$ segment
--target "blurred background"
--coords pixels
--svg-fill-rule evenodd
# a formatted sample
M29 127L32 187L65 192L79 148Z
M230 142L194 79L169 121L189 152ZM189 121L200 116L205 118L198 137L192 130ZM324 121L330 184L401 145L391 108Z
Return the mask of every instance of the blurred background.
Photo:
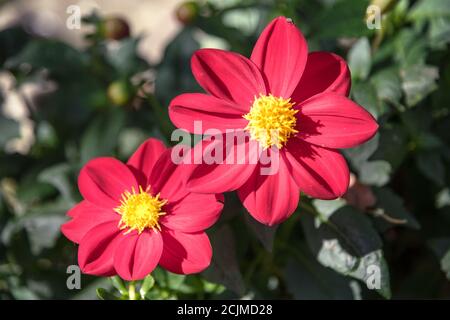
M343 151L353 172L349 190L343 198L332 201L313 200L303 196L296 213L282 225L270 229L254 221L241 206L235 194L227 194L224 212L218 224L209 230L215 254L211 265L203 274L185 277L158 269L154 272L155 286L145 294L148 299L192 298L197 299L235 298L314 299L400 299L411 298L450 299L450 113L450 0L225 0L192 1L168 0L80 0L0 0L0 299L117 299L123 284L118 280L81 275L81 289L67 287L68 267L76 264L76 247L60 234L60 225L66 221L66 211L81 199L76 186L77 175L84 163L97 156L114 156L124 161L148 137L160 138L168 143L173 127L168 118L167 105L179 93L201 91L190 72L190 56L198 48L211 47L232 50L248 56L260 32L271 19L280 15L291 17L307 38L310 51L325 50L339 54L347 60L352 73L351 98L369 110L380 124L380 131L371 141L360 147ZM374 275L368 271L368 266L376 266Z

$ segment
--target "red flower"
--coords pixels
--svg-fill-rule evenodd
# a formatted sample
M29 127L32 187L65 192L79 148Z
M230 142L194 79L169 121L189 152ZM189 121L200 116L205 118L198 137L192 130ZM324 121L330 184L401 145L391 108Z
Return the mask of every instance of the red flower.
M193 172L187 185L193 192L212 193L236 190L246 209L260 222L271 225L281 222L289 217L298 206L300 190L315 198L332 199L341 196L346 192L349 182L349 171L344 158L336 149L353 147L367 141L377 132L378 124L367 111L347 98L351 83L349 70L344 60L335 54L324 52L308 53L307 44L302 34L291 21L283 17L278 17L267 26L256 43L250 59L236 53L213 49L200 49L192 57L192 72L199 83L208 94L194 93L182 94L172 101L169 108L170 118L177 127L194 132L194 120L201 120L203 132L214 127L224 134L228 128L250 134L251 140L244 142L247 153L252 153L259 145L265 149L272 147L279 151L279 171L273 175L260 175L261 163L251 164L230 163L213 165L201 164ZM233 146L236 150L239 143L233 141Z
M200 272L210 264L212 253L210 242L204 230L212 225L218 218L223 206L223 197L212 194L193 194L187 190L184 184L187 167L175 165L171 160L171 150L166 148L159 140L150 139L143 143L126 164L112 158L98 158L90 161L81 170L78 181L79 188L84 200L67 213L73 219L62 226L62 231L67 238L79 244L78 261L83 272L100 276L111 276L117 274L124 279L129 280L141 279L151 273L158 264L171 272L185 274Z

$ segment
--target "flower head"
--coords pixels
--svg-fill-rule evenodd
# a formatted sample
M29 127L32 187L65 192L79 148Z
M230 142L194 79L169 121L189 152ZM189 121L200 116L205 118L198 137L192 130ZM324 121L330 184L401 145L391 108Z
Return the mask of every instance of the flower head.
M193 194L185 187L185 175L191 170L189 166L177 165L172 162L170 149L166 149L159 140L149 139L139 147L126 164L112 158L98 158L90 161L82 169L79 176L78 185L84 200L67 213L72 219L62 226L62 231L67 238L79 244L78 261L83 272L100 276L111 276L117 274L125 280L134 280L141 279L148 275L158 264L172 272L184 274L200 272L210 264L212 252L210 242L204 230L211 226L218 218L223 206L223 199L221 195L209 194Z
M201 164L192 172L187 185L193 192L212 193L236 190L245 207L256 220L269 225L277 224L288 218L297 207L301 191L313 197L324 199L333 199L341 196L346 192L349 182L349 171L345 160L337 149L357 146L368 140L376 133L378 126L373 117L363 108L347 98L351 83L350 72L344 60L335 54L324 52L308 52L307 44L303 36L290 19L278 17L265 28L258 40L249 59L237 53L214 49L201 49L194 54L191 65L195 78L207 93L190 93L177 96L169 105L169 115L174 125L193 133L195 121L201 120L203 132L212 129L220 130L224 136L231 128L238 133L247 133L251 137L244 142L234 142L233 148L228 148L229 154L236 154L236 150L243 147L247 150L245 161L225 162L219 165ZM247 160L249 154L261 155L261 150L273 150L279 154L278 172L271 175L263 175L259 169L265 165L261 162L252 163Z
M278 98L271 95L266 96L262 95L259 97L255 97L255 100L249 112L242 117L249 121L245 129L249 131L252 139L257 140L265 149L274 145L281 149L287 142L291 135L297 133L296 126L297 119L295 115L299 111L293 108L295 104L290 102L290 99Z

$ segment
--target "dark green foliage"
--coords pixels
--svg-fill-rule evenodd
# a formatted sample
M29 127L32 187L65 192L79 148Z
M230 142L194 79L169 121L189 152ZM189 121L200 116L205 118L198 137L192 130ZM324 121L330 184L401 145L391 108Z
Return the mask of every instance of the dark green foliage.
M227 194L223 216L209 231L214 249L212 266L200 275L178 276L157 268L151 277L134 285L136 299L201 298L279 298L315 299L450 298L450 37L450 3L446 0L394 0L383 15L382 29L368 30L365 19L367 0L319 0L266 1L246 0L224 8L220 1L200 2L194 19L190 19L166 47L162 61L157 65L150 65L135 52L140 39L132 36L121 38L112 49L98 32L89 36L90 43L84 51L59 41L33 37L18 26L0 31L0 69L15 77L15 90L28 83L55 82L55 89L35 97L32 108L28 104L29 118L34 124L35 140L26 154L11 153L8 142L20 135L20 122L0 113L0 299L100 298L105 299L129 299L133 289L117 278L103 279L82 275L81 290L67 290L67 266L76 264L76 246L63 237L59 230L68 209L81 199L76 186L77 173L85 162L97 156L113 156L125 160L145 138L152 136L168 141L173 127L168 118L167 106L172 98L184 92L201 91L190 71L190 56L199 48L198 31L221 38L229 49L248 56L262 28L276 15L285 15L293 19L308 39L310 50L332 51L346 58L352 73L351 98L370 111L380 124L379 133L365 145L343 152L362 189L353 189L357 197L374 196L375 202L363 205L348 200L319 201L303 196L296 212L289 220L275 228L266 227L253 220L241 206L235 194ZM371 291L366 285L369 265L376 265L381 273L381 287ZM114 101L107 92L112 83L122 83L126 96ZM101 15L91 15L84 23L99 24ZM254 22L245 28L232 22L247 19ZM155 79L142 77L148 71L156 75ZM146 89L155 86L155 92Z

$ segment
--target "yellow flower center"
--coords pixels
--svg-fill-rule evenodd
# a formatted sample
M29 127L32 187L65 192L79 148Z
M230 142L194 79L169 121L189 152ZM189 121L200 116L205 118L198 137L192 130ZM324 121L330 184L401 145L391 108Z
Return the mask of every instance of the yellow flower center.
M118 226L121 230L128 228L128 230L125 235L133 230L137 230L139 234L143 232L145 228L149 228L159 232L161 229L159 222L159 217L167 214L161 210L168 200L160 199L160 194L153 196L148 193L149 189L144 190L139 186L139 192L135 192L134 188L132 188L132 192L127 191L122 194L122 199L119 206L114 209L117 213L121 215L121 219Z
M295 128L297 120L296 116L295 116L298 111L293 108L295 104L288 99L273 96L272 93L268 95L260 95L260 97L255 97L255 99L249 113L243 116L249 122L245 129L249 131L251 138L258 141L266 149L274 145L281 149L286 144L290 136L298 132Z

